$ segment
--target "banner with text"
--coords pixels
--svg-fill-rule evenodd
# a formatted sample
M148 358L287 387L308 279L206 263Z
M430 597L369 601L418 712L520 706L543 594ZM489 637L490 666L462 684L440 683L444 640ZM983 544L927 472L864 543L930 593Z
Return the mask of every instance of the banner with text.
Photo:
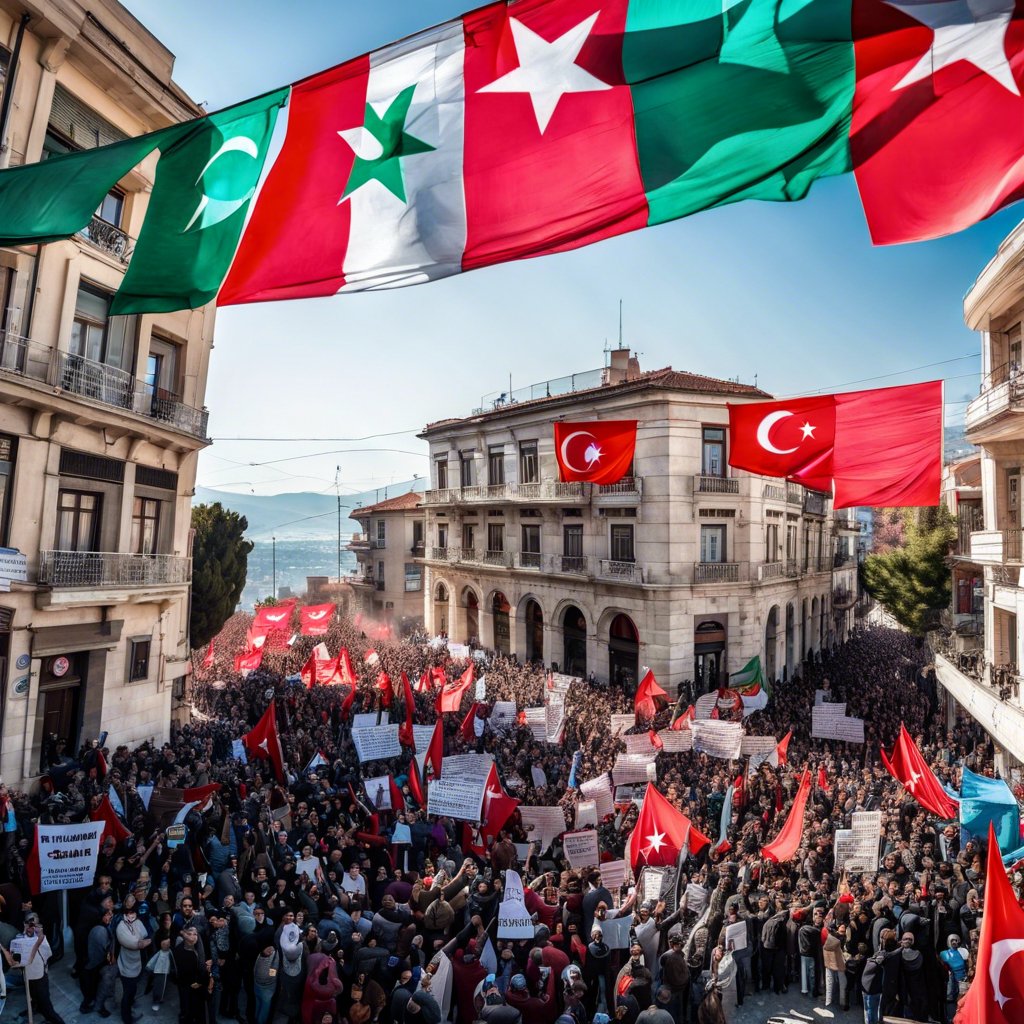
M100 842L106 824L101 821L82 824L62 825L37 825L36 831L39 872L38 885L32 886L32 891L38 893L87 887L93 884Z
M442 776L429 785L427 814L434 815L446 815L460 820L479 821L488 777L493 761L490 755L476 754L446 756L442 762Z
M743 736L743 724L718 720L697 720L692 723L693 748L694 752L703 752L711 756L728 760L739 759Z

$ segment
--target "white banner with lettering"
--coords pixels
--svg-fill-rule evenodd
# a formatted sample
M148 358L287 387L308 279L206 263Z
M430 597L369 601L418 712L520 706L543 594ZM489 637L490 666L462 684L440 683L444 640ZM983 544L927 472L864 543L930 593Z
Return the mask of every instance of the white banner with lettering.
M552 841L564 832L566 828L564 812L560 806L520 806L519 811L524 828L530 841L539 841L541 852L545 851L550 845Z
M583 783L580 788L582 797L595 803L598 818L601 819L608 815L614 814L615 810L611 781L607 772Z
M563 848L571 868L580 868L597 865L599 861L598 835L595 829L587 829L582 831L568 832L563 836Z
M718 720L696 720L692 724L693 751L728 760L739 759L743 736L743 724Z
M429 785L427 814L434 815L444 815L466 821L479 821L488 777L493 760L490 755L479 754L449 755L442 760L442 776Z
M37 825L37 833L39 868L39 879L38 888L33 886L33 891L40 893L51 891L83 888L93 884L100 842L105 827L103 822L90 822L84 824L62 825Z
M811 736L815 738L864 744L864 723L862 719L846 715L846 703L823 703L812 708L812 719Z
M352 730L352 737L360 763L401 756L401 750L399 738L399 726L395 724Z
M534 938L535 929L532 917L525 907L522 880L516 871L508 870L505 875L504 888L505 897L499 906L497 938Z

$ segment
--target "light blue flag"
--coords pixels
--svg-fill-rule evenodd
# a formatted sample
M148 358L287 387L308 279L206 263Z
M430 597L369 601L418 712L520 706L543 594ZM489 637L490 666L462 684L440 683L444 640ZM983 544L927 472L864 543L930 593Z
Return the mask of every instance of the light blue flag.
M582 758L582 751L578 751L573 755L573 759L568 784L568 788L572 789L577 788L576 773Z
M727 841L727 834L731 821L733 811L734 785L730 784L726 793L722 808L720 821L719 836L714 848L719 850Z
M1013 849L1020 844L1020 815L1017 803L1010 789L1004 781L978 775L965 768L963 772L960 797L960 817L963 841L973 838L986 839L990 822L993 826L1000 849Z

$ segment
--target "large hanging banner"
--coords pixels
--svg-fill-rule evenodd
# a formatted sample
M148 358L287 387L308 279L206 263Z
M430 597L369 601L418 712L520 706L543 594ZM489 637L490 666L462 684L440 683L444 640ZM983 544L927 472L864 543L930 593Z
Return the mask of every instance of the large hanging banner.
M546 742L546 716L547 708L543 707L531 707L524 709L524 717L525 723L530 729L536 742Z
M717 720L696 720L692 724L693 751L706 753L712 756L728 760L739 759L743 735L743 724Z
M658 733L665 753L676 753L689 752L692 748L692 733L690 729L673 730L665 729Z
M100 840L106 824L102 821L68 825L36 825L36 835L39 873L38 884L30 887L34 893L82 888L92 885L96 869Z
M478 754L446 756L442 762L442 776L429 785L427 814L449 816L457 819L476 822L481 820L483 800L493 759L490 755Z
M652 775L656 776L656 760L659 752L656 750L650 753L634 754L626 753L617 755L612 772L615 786L652 781Z

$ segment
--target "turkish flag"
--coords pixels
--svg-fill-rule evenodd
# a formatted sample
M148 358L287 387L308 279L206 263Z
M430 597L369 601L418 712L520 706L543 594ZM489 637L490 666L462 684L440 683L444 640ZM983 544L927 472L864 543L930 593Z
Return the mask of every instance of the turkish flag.
M943 819L959 820L959 805L945 791L924 759L903 723L891 755L887 756L884 750L880 748L881 759L886 769L917 801L922 807Z
M1020 84L1024 79L1024 10L1012 0L950 0L939 4L906 1L858 0L852 5L856 79L850 135L851 159L873 242L887 244L933 238L966 228L1024 195L1024 104Z
M291 617L294 610L294 601L281 604L261 607L254 616L253 627L257 629L261 629L268 633L280 630L285 632L289 629Z
M652 671L647 670L637 689L634 702L635 713L638 718L648 720L653 718L661 708L667 707L668 695L658 683Z
M506 794L501 784L495 765L492 761L486 783L481 812L481 823L478 831L480 842L476 842L473 828L468 829L471 839L470 848L482 856L486 854L488 838L496 839L499 833L506 825L519 804L518 800Z
M275 701L271 701L266 711L254 727L241 738L250 759L266 759L270 761L276 778L282 784L285 779L283 763L283 755L276 723Z
M335 614L336 606L332 603L316 605L308 605L300 608L301 635L310 636L321 636L327 633L331 622Z
M244 653L235 657L234 662L234 669L236 673L252 671L259 668L262 660L263 652L263 646L261 645L255 649Z
M1001 854L991 822L988 841L985 899L974 978L954 1020L955 1024L1020 1024L1024 1017L1024 913L1018 904L1002 863Z
M796 853L799 848L803 832L803 822L806 805L811 789L811 775L809 770L805 769L791 810L782 828L774 840L762 847L762 857L780 863L788 862Z
M942 381L777 402L729 404L731 443L728 463L733 467L767 475L785 477L814 489L834 492L834 507L937 505L939 497L942 447Z
M436 709L439 713L458 712L463 695L474 682L474 668L471 662L459 679L448 683L438 692L436 703Z
M637 430L637 420L608 421L571 422L558 422L554 424L555 451L561 481L586 481L598 484L615 484L629 473L633 462Z
M629 858L634 874L643 866L675 866L683 849L688 843L691 854L696 854L711 841L696 829L688 817L671 804L652 784L648 783L636 825L628 843Z

